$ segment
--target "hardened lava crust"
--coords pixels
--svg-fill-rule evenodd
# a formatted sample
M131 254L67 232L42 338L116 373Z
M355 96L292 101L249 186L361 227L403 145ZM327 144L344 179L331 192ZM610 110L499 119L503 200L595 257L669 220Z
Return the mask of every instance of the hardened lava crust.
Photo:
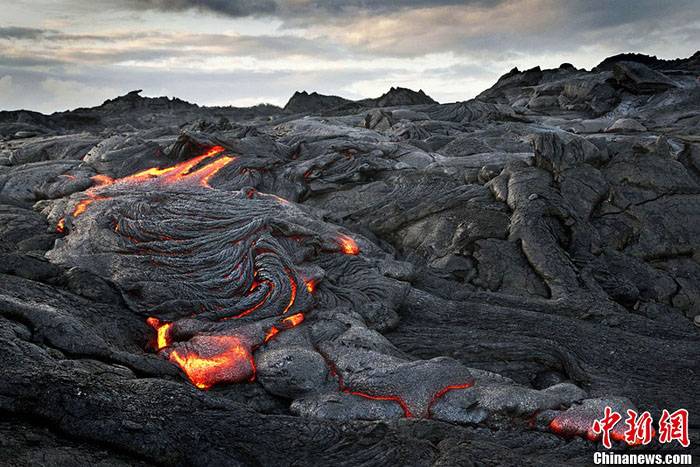
M698 442L700 331L700 54L668 62L640 55L612 56L590 71L573 68L513 70L473 100L441 105L423 93L395 87L381 97L355 102L314 93L296 93L285 108L204 108L175 99L141 97L137 90L93 108L46 115L23 111L0 113L0 457L18 465L533 465L588 464L601 439L590 427L605 409L648 411L657 420L664 408L689 410L691 445ZM622 421L611 433L618 450L641 448L624 440ZM645 450L675 449L654 441Z

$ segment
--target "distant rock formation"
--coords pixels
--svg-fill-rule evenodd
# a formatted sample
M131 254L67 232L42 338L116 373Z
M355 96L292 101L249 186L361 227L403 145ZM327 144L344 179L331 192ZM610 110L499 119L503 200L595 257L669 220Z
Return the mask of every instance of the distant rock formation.
M628 61L616 63L613 67L613 74L614 78L618 84L634 94L653 94L667 90L677 86L674 82L665 75L637 62Z
M397 87L391 87L389 91L378 98L367 100L372 103L374 107L385 107L409 105L413 105L436 104L437 102L427 95L426 95L422 89L417 92L407 88Z
M323 95L316 92L308 93L305 91L297 91L294 94L283 108L284 111L290 113L315 113L324 110L336 108L351 102L350 100L337 96Z
M122 96L107 100L98 108L108 112L121 112L129 110L147 110L152 111L165 110L182 111L191 110L199 108L198 104L193 104L178 98L169 98L164 96L155 98L142 97L140 94L143 90L133 90Z
M659 59L655 56L651 56L643 54L633 53L625 53L612 56L605 59L591 70L595 72L602 71L608 71L612 70L615 64L622 62L632 62L639 63L653 69L672 70L679 69L700 71L700 50L690 57L670 60Z
M397 87L391 87L389 91L377 98L369 98L355 101L336 96L323 95L313 92L309 94L305 91L295 93L284 107L284 111L290 113L316 113L335 110L344 111L360 110L366 108L404 106L437 104L437 102L427 95L422 89L417 92L407 88Z

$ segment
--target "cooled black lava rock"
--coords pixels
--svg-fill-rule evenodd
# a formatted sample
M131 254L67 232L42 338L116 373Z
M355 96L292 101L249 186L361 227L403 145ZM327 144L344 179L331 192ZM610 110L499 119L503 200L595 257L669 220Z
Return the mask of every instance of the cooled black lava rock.
M439 105L423 93L395 87L382 97L354 102L315 94L295 94L286 110L268 106L246 109L201 107L175 99L142 97L135 91L95 107L46 116L28 112L0 113L0 355L4 371L0 383L0 457L22 463L42 461L142 465L518 465L587 464L598 445L589 427L605 408L648 410L657 420L662 409L687 408L696 427L700 337L694 321L700 313L700 120L696 57L669 61L631 55L612 57L591 72L564 65L556 69L513 70L475 100Z

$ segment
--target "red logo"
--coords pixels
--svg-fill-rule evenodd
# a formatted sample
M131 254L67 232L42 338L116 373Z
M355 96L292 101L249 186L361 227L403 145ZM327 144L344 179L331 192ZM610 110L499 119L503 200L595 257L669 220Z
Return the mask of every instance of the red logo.
M655 432L652 426L653 419L648 411L646 411L639 415L633 410L627 410L628 417L626 423L629 427L624 434L624 440L629 445L646 445L650 443L655 434Z
M678 441L683 447L689 447L688 426L688 411L685 409L679 409L670 414L665 408L659 421L659 441L662 443L668 443L674 440Z
M611 449L612 445L611 440L622 441L631 446L649 444L656 434L653 425L653 420L648 410L639 414L633 410L627 410L627 417L625 422L628 428L622 436L614 431L615 426L622 420L622 416L606 405L603 418L594 421L591 430L594 435L602 435L602 443L606 449ZM678 441L684 448L690 445L688 433L688 411L680 408L671 414L664 408L659 424L659 443L668 443Z
M592 426L592 430L594 434L602 434L602 444L609 450L612 446L610 432L614 427L622 418L620 414L614 411L608 406L606 406L603 419L595 420Z

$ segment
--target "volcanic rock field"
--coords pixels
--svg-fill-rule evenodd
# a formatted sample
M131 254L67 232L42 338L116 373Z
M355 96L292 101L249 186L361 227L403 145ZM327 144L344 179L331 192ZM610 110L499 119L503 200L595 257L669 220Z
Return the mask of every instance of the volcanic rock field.
M589 72L565 63L556 69L512 70L473 100L440 105L423 92L395 87L379 98L356 101L304 91L295 93L286 107L201 107L178 99L142 97L137 90L94 107L46 115L27 111L0 111L0 457L12 465L187 465L361 465L366 466L587 465L601 445L591 426L606 406L650 412L656 420L664 408L689 410L691 447L700 441L700 52L687 59L663 60L633 53L610 57ZM625 444L622 422L612 430L617 449L630 453L642 447ZM643 450L677 451L678 445L654 442Z

